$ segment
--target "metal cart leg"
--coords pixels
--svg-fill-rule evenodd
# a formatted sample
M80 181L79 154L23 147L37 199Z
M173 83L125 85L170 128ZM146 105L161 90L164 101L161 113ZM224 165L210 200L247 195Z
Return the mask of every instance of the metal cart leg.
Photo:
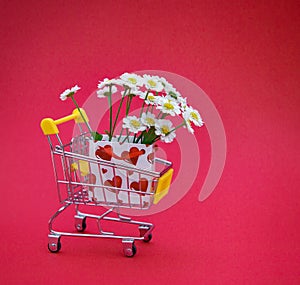
M48 248L50 252L55 253L59 252L61 249L61 240L60 242L61 235L60 233L53 230L53 223L54 221L57 217L59 215L71 205L72 204L67 203L56 212L50 219L48 223L49 231L50 232L48 236Z
M143 241L146 242L150 242L152 238L152 230L150 226L148 225L141 225L140 227L139 225L140 237L143 237Z
M86 223L86 216L79 211L79 207L77 204L75 207L75 211L76 213L74 217L75 223L75 229L79 232L84 232L86 228L87 224Z
M75 229L79 232L84 232L84 231L86 228L86 217L84 216L78 215L76 215L74 216L75 220Z

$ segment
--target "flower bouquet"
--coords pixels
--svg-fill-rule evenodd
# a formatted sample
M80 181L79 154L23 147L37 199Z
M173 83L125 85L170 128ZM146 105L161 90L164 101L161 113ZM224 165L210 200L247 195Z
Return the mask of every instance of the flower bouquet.
M129 165L138 168L149 170L153 170L153 163L155 155L155 143L159 141L166 143L171 143L176 137L176 130L182 127L187 129L189 133L194 134L194 126L201 127L203 122L199 112L187 103L187 98L182 96L176 88L163 77L155 76L151 76L146 74L142 76L132 73L125 73L116 79L105 79L99 82L96 94L100 100L107 100L109 111L109 129L99 132L92 131L82 113L80 113L89 130L93 139L90 142L89 155L107 161ZM125 184L138 193L136 197L130 196L131 203L135 200L140 201L141 197L141 193L147 193L152 191L151 179L145 175L140 175L132 173L128 182L128 172L123 172L126 170L115 170L107 168L102 168L102 177L94 177L94 181L99 180L103 181L103 184L115 188L126 188ZM59 96L63 101L70 97L80 112L81 111L73 95L81 88L76 85L70 89L68 89ZM111 196L107 191L105 199L114 202L128 203L129 198L116 196L113 192ZM91 194L93 200L102 200L103 191L95 191L94 188ZM119 96L119 101L113 104L112 96ZM172 118L179 118L180 123L173 124ZM91 173L98 172L91 166ZM144 204L149 203L144 196ZM113 201L116 199L120 201Z

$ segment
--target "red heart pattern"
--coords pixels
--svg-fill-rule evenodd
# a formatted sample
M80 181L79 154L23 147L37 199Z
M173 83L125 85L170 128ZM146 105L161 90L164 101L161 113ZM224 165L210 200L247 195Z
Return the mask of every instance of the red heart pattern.
M121 155L121 157L124 161L134 164L132 165L137 165L138 160L141 155L145 154L145 150L143 149L140 150L136 147L131 147L129 151L123 151Z
M114 176L112 180L106 180L104 183L105 186L112 187L121 188L122 184L122 178L119 176ZM114 192L116 191L112 189L111 189L110 190Z
M105 147L99 146L98 147L98 148L95 153L95 156L98 158L100 158L104 160L111 161L111 159L113 155L113 150L112 146L108 145L103 146Z
M135 181L130 184L130 189L133 190L137 191L146 192L148 187L148 179L144 178L142 178L137 182ZM140 195L145 196L145 194L142 194Z

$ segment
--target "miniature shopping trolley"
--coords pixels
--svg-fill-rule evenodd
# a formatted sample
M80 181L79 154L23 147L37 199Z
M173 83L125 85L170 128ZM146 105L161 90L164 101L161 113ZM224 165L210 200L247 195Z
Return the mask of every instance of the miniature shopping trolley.
M48 118L41 120L41 127L49 142L59 200L63 204L55 214L49 219L48 251L55 253L61 250L61 236L86 237L121 239L125 256L132 257L136 252L135 240L141 240L148 243L152 238L153 224L135 220L122 213L122 209L128 209L145 210L156 204L168 193L172 178L173 171L171 162L154 157L151 151L146 157L151 162L151 167L141 167L137 162L138 155L146 155L148 151L143 149L133 152L134 148L129 151L124 151L119 156L113 153L110 142L104 141L97 144L92 138L91 133L85 130L88 119L84 110L75 109L71 115L55 120ZM55 231L53 225L57 217L73 204L75 209L75 231ZM57 125L74 120L78 130L77 134L73 136L71 142L63 144ZM119 234L103 229L104 220L107 225L117 226L123 224L131 225L137 228L137 235ZM97 231L90 233L85 232L87 225L87 219L95 219L97 226ZM101 206L101 214L83 212L82 207L90 209L97 209L89 206Z

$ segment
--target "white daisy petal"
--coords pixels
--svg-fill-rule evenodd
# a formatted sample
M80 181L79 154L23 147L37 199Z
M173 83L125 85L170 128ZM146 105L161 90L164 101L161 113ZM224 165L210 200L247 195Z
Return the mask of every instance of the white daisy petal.
M162 119L158 120L157 119L155 126L155 134L161 137L160 138L160 139L165 142L168 143L172 142L176 136L175 131L171 131L174 129L170 120Z
M186 108L183 114L183 118L187 121L193 122L195 126L199 126L200 128L204 124L201 117L199 113L196 109L194 109L191 107L186 107Z
M176 135L176 134L174 131L168 135L165 136L161 136L160 140L161 138L161 142L162 141L166 143L170 143L175 139Z
M125 73L121 75L120 78L123 82L123 84L131 88L133 88L137 89L138 86L142 86L144 82L142 77L136 74L132 73Z
M67 89L63 92L60 94L60 98L63 102L64 101L69 97L72 95L74 95L79 89L80 91L80 87L77 85L75 85L75 86L69 89Z
M142 113L141 120L144 125L148 127L155 126L156 120L155 115L151 113Z
M110 87L111 86L106 86L103 88L96 91L98 99L99 98L104 98L110 95L110 91L112 95L113 94L117 92L117 87L113 85Z
M108 78L104 78L104 80L103 81L99 81L98 88L98 89L102 89L104 87L110 84L110 80Z
M185 120L185 127L187 128L188 132L194 134L194 130L191 125L191 122L187 120L186 122Z
M168 93L172 91L176 91L176 90L171 83L168 82L164 77L160 77L159 80L162 84L164 88L164 90Z
M153 91L160 92L162 91L164 87L162 83L161 81L160 83L160 78L158 76L154 76L146 75L146 73L143 77L146 88Z
M178 115L182 113L181 112L179 104L174 100L169 100L171 99L167 97L162 97L159 103L159 106L157 106L157 109L162 111L164 113L169 114L172 116Z
M180 104L180 105L182 112L186 109L187 105L187 98L185 97L186 98L180 97L179 96L178 101Z
M123 119L123 128L125 128L129 130L131 132L135 133L135 134L141 131L142 131L146 130L146 126L142 124L141 119L136 117L137 116L128 116Z
M159 104L160 98L161 98L160 96L156 96L151 92L141 92L141 91L136 94L142 99L144 99L146 104L149 105L155 105Z
M72 93L73 92L76 93L77 91L81 89L78 85L76 85L70 89Z
M102 89L104 87L111 85L122 85L122 81L118 79L112 79L104 78L104 80L103 81L99 81L98 88L98 89Z

